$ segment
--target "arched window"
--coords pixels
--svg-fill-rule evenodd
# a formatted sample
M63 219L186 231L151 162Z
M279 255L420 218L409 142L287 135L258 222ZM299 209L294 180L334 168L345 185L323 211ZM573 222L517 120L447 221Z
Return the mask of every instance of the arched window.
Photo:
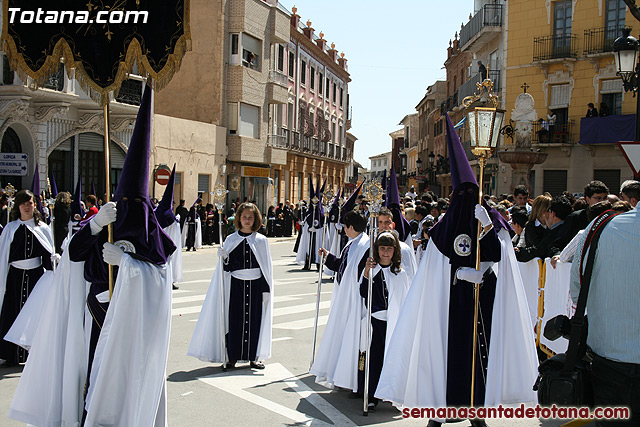
M19 138L16 132L12 128L7 128L3 136L2 141L0 152L7 153L22 153L21 143Z

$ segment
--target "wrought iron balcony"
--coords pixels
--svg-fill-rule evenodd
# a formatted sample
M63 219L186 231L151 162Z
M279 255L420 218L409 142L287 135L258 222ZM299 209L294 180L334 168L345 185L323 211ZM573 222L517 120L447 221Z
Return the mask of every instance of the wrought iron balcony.
M302 135L298 132L292 131L285 128L280 128L281 135L268 135L268 145L279 148L284 148L291 151L320 157L328 159L333 159L341 161L346 161L346 157L347 153L346 148L341 147L328 142L324 142L315 137L309 137Z
M577 56L577 36L572 34L561 34L552 36L536 37L534 39L534 50L533 61L541 61L557 59L576 58Z
M142 88L143 82L139 80L128 79L128 80L123 81L122 85L116 97L116 101L123 103L139 106L141 102L142 96Z
M467 47L467 44L484 30L488 29L499 29L502 25L503 5L499 4L487 4L482 7L460 31L460 45L464 51Z
M305 136L303 136L302 139L302 151L306 152L310 152L312 149L311 137Z
M569 120L564 123L556 123L556 125L552 126L547 130L542 128L541 122L532 122L532 129L531 142L535 144L573 144L576 142L574 132L575 124L574 120Z
M51 75L47 82L44 84L44 88L45 88L57 91L62 91L64 88L64 65L60 64L57 72Z
M609 52L612 52L612 45L616 38L618 38L621 34L623 27L604 27L584 30L584 41L585 45L584 50L584 55L590 55Z
M501 72L498 68L498 70L491 70L491 68L488 72L488 78L494 83L493 90L495 92L499 91L501 86L500 85L501 83L500 78Z
M482 79L481 78L481 74L477 73L459 87L458 92L458 104L462 104L462 101L465 97L473 95L477 89L477 83L481 83Z
M299 132L293 132L292 135L291 144L292 142L291 148L298 151L301 149L301 137Z

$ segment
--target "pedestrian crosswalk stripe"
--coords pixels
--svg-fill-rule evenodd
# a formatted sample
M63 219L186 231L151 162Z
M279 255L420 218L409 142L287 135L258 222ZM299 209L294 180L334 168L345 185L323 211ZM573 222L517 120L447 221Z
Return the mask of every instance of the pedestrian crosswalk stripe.
M319 427L332 426L354 427L356 424L343 414L318 393L312 389L297 376L292 373L279 363L267 364L265 369L258 376L251 370L235 370L198 378L202 382L268 410L287 418L297 425L311 425ZM296 393L309 404L313 406L323 414L329 421L328 423L320 419L314 418L307 414L273 401L267 399L254 393L254 391L276 383L283 383L288 389Z
M313 328L314 324L314 317L304 319L276 324L275 323L272 327L276 329L301 330L302 329ZM326 325L329 315L323 315L318 317L318 326Z
M202 307L203 306L199 305L198 306L194 306L184 307L172 309L172 316L181 315L191 314L196 313L200 313Z
M189 302L204 301L205 297L205 294L200 294L202 295L197 295L182 297L173 298L172 303L175 304L185 303Z
M273 317L285 315L302 313L315 311L316 303L312 303L304 304L290 306L286 307L279 307L273 309ZM324 309L329 308L330 301L320 301L320 309Z
M183 268L183 274L193 273L209 271L213 272L215 268L216 267L208 267L210 268L198 269L187 269Z
M211 279L201 279L197 280L193 280L185 281L180 282L181 285L187 284L204 283L210 283L211 281Z

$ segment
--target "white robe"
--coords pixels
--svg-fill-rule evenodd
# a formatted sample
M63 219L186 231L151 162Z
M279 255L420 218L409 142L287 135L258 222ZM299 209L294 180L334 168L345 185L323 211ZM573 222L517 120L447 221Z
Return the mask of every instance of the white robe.
M418 267L417 264L416 255L413 247L408 245L404 242L399 242L401 250L401 263L403 271L408 275L409 281L412 281L415 276Z
M198 215L196 215L195 223L196 225L195 229L195 233L194 248L199 250L202 246L202 236L201 221ZM189 225L185 222L183 229L182 227L181 237L182 247L186 247L186 242L188 230Z
M316 376L317 383L329 388L336 386L350 389L356 392L358 387L358 378L357 369L359 353L360 331L364 304L359 292L358 264L364 255L369 249L369 238L364 232L353 240L347 255L347 265L343 273L341 283L337 283L337 274L334 285L328 321L313 364L310 373Z
M407 273L402 268L396 275L390 271L390 267L382 268L378 264L373 270L373 278L377 275L379 271L382 271L388 293L388 304L386 312L382 317L378 313L373 313L372 317L387 321L387 326L385 338L385 356L388 350L391 337L397 323L403 305L411 284L411 280ZM366 338L367 310L363 310L363 320L361 324L362 333L360 337ZM366 341L364 341L364 345L361 341L361 350L366 349Z
M196 229L195 244L194 248L198 249L202 248L202 233L201 220L199 216L197 216L196 219Z
M335 254L340 252L340 248L341 236L340 232L343 228L343 225L339 223L332 223L328 225L328 244L326 241L324 246L329 252ZM335 272L326 267L323 269L323 274L332 278L334 277Z
M82 418L83 408L83 395L87 372L87 344L85 340L84 324L87 290L87 283L84 279L84 263L71 262L66 248L50 284L51 290L48 296L48 303L42 307L41 319L33 337L29 355L13 398L8 415L9 418L41 427L79 426Z
M49 302L54 285L53 281L55 276L53 271L46 270L37 282L24 305L6 335L4 336L4 340L11 342L22 347L28 351L32 344L45 307Z
M166 365L168 356L171 316L171 279L166 265L161 267L124 254L121 260L114 290L100 335L94 357L85 407L87 411L85 426L154 426L166 424Z
M170 225L164 228L163 229L172 241L176 247L176 249L167 261L168 266L171 270L172 282L182 282L182 242L179 221L175 221Z
M296 263L300 265L304 265L309 251L310 239L310 234L313 234L315 241L315 256L312 262L319 264L321 260L317 250L323 247L323 228L317 229L314 233L310 233L308 224L304 221L301 236L296 257ZM329 244L328 231L325 233L324 246L326 249Z
M219 259L206 295L200 315L193 334L187 354L203 361L218 363L227 363L227 357L225 337L229 329L229 307L231 276L231 272L225 272L223 261ZM258 360L267 360L271 355L271 347L274 289L272 263L267 238L259 233L254 232L246 239L258 262L261 271L269 286L270 292L269 304L263 304L260 335L258 342L257 355ZM224 241L223 247L227 253L231 253L236 246L241 243L244 238L236 231Z
M45 250L52 254L55 252L54 239L50 227L42 221L35 225L34 220L24 221L17 219L7 224L0 235L0 311L2 307L6 288L6 281L9 269L9 253L11 244L15 233L19 226L23 224L30 230L41 244Z
M448 260L430 240L427 249L407 296L391 340L375 396L382 399L392 401L396 406L438 408L447 406L446 397L447 371L449 286L451 268ZM532 388L536 380L538 363L525 292L510 238L506 230L501 230L498 235L501 247L501 260L494 269L497 279L493 313L485 398L485 406L489 407L501 404L536 403L536 396Z

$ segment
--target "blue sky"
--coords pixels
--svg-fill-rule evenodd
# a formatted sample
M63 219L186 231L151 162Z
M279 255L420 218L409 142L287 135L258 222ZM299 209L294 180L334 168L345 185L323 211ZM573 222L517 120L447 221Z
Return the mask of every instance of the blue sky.
M352 109L352 127L350 132L357 137L354 158L365 167L370 168L369 156L383 153L391 150L390 132L400 129L399 122L406 114L416 113L415 107L425 94L426 88L437 80L447 80L444 65L449 41L473 12L473 0L451 0L447 1L419 0L405 0L393 2L377 0L286 0L280 2L289 10L296 5L302 22L311 21L317 35L321 30L328 43L335 42L337 51L345 53L352 81L349 86L350 101Z

